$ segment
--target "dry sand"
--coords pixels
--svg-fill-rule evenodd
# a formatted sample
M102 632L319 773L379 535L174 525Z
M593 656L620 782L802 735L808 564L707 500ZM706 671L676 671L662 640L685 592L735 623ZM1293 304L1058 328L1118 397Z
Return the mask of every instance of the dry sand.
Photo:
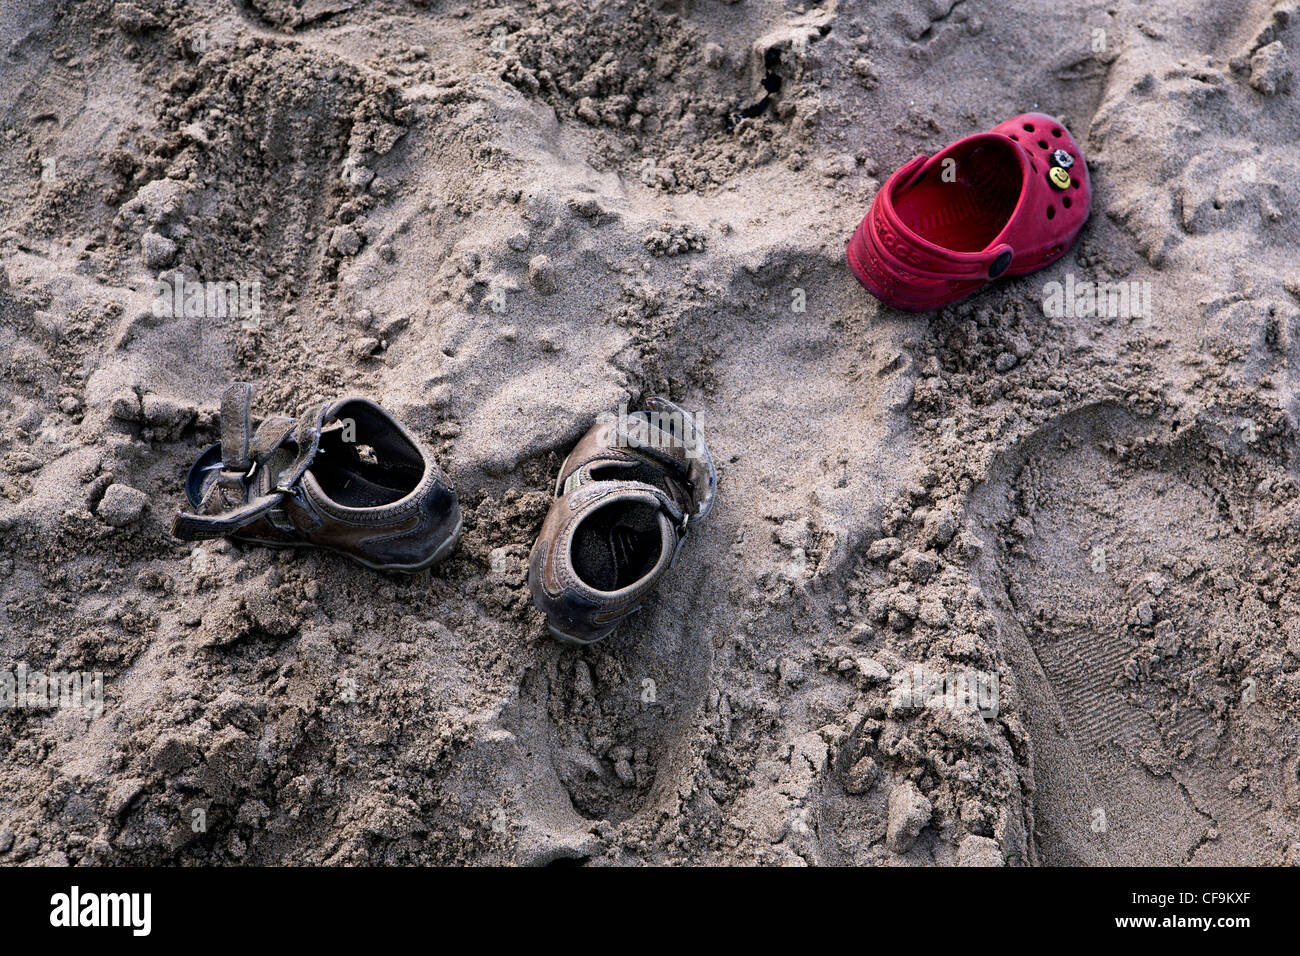
M0 667L103 673L103 713L14 707L0 712L0 863L530 863L947 864L1300 862L1300 628L1295 341L1300 293L1296 2L860 2L309 0L0 3ZM256 383L256 412L294 411L314 398L359 392L383 402L430 443L461 492L466 536L448 563L409 579L372 574L329 554L175 542L166 531L188 463L215 435L217 396L235 378ZM1092 218L1075 250L1051 268L927 317L882 309L844 266L844 244L884 177L904 161L1031 108L1058 115L1082 142L1095 179ZM527 595L524 567L560 460L598 413L656 391L699 412L721 470L719 502L652 603L607 643L580 651L550 641ZM1150 283L1151 317L1045 317L1043 286L1064 279ZM261 282L261 322L154 314L155 283ZM915 670L997 675L997 712L906 692Z

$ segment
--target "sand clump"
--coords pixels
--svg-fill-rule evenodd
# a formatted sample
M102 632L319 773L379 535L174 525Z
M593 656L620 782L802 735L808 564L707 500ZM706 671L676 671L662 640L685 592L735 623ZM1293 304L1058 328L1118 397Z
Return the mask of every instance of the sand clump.
M0 863L651 863L946 865L1298 862L1300 647L1293 365L1300 292L1295 260L1296 4L1090 3L1048 15L1036 4L990 14L975 3L606 2L95 2L0 6L0 581L0 667L103 673L104 711L0 709ZM218 436L217 397L231 379L256 382L258 415L355 392L379 400L430 445L461 493L465 537L448 562L411 578L376 575L329 554L174 541L166 530L190 461ZM1056 114L1080 140L1095 180L1092 220L1062 262L927 317L881 309L844 267L843 245L891 169L1029 108ZM652 602L607 643L579 651L550 641L525 587L526 563L562 460L597 415L656 392L698 412L720 470L719 501ZM1152 314L1044 315L1045 283L1147 283ZM158 309L159 288L257 288L226 311Z

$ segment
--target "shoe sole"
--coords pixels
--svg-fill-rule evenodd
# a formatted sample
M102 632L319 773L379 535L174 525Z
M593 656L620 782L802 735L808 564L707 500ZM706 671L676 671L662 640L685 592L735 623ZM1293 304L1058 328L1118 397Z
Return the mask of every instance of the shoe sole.
M277 549L297 549L308 548L336 553L349 559L355 563L375 571L413 574L430 567L447 557L459 541L463 527L463 517L458 522L448 539L429 557L417 563L408 565L386 564L376 564L365 560L351 553L327 546L304 542L276 542L248 537L235 537L231 540L245 543L256 544Z

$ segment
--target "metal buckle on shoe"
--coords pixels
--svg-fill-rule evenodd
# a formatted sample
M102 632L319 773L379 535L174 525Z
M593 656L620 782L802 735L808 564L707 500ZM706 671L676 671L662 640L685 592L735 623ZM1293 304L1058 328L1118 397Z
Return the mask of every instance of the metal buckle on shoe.
M267 519L271 525L282 532L291 533L297 533L299 529L289 517L283 508L284 500L282 499L279 505L267 512ZM279 483L272 489L272 493L278 493L298 501L298 492L283 483Z

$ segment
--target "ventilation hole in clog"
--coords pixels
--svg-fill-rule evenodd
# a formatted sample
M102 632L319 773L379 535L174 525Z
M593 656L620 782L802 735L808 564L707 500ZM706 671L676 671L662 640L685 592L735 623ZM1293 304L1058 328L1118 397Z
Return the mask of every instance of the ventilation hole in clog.
M1010 138L1014 141L1019 141L1017 135L1015 134L1010 134Z
M1078 179L1072 179L1072 188L1078 189L1080 184Z
M1046 150L1048 148L1048 144L1043 140L1038 140L1038 146L1042 149Z
M1053 219L1055 215L1055 208L1052 206L1048 206L1046 213L1048 220Z
M1031 160L1030 159L1029 164L1032 172L1036 173L1036 167L1035 163Z
M1054 137L1058 137L1062 135L1062 130L1058 128L1052 130L1052 134Z
M1034 126L1027 123L1023 125L1023 129L1027 132L1034 133Z
M1067 209L1071 207L1071 200L1068 196L1062 197L1062 205Z

